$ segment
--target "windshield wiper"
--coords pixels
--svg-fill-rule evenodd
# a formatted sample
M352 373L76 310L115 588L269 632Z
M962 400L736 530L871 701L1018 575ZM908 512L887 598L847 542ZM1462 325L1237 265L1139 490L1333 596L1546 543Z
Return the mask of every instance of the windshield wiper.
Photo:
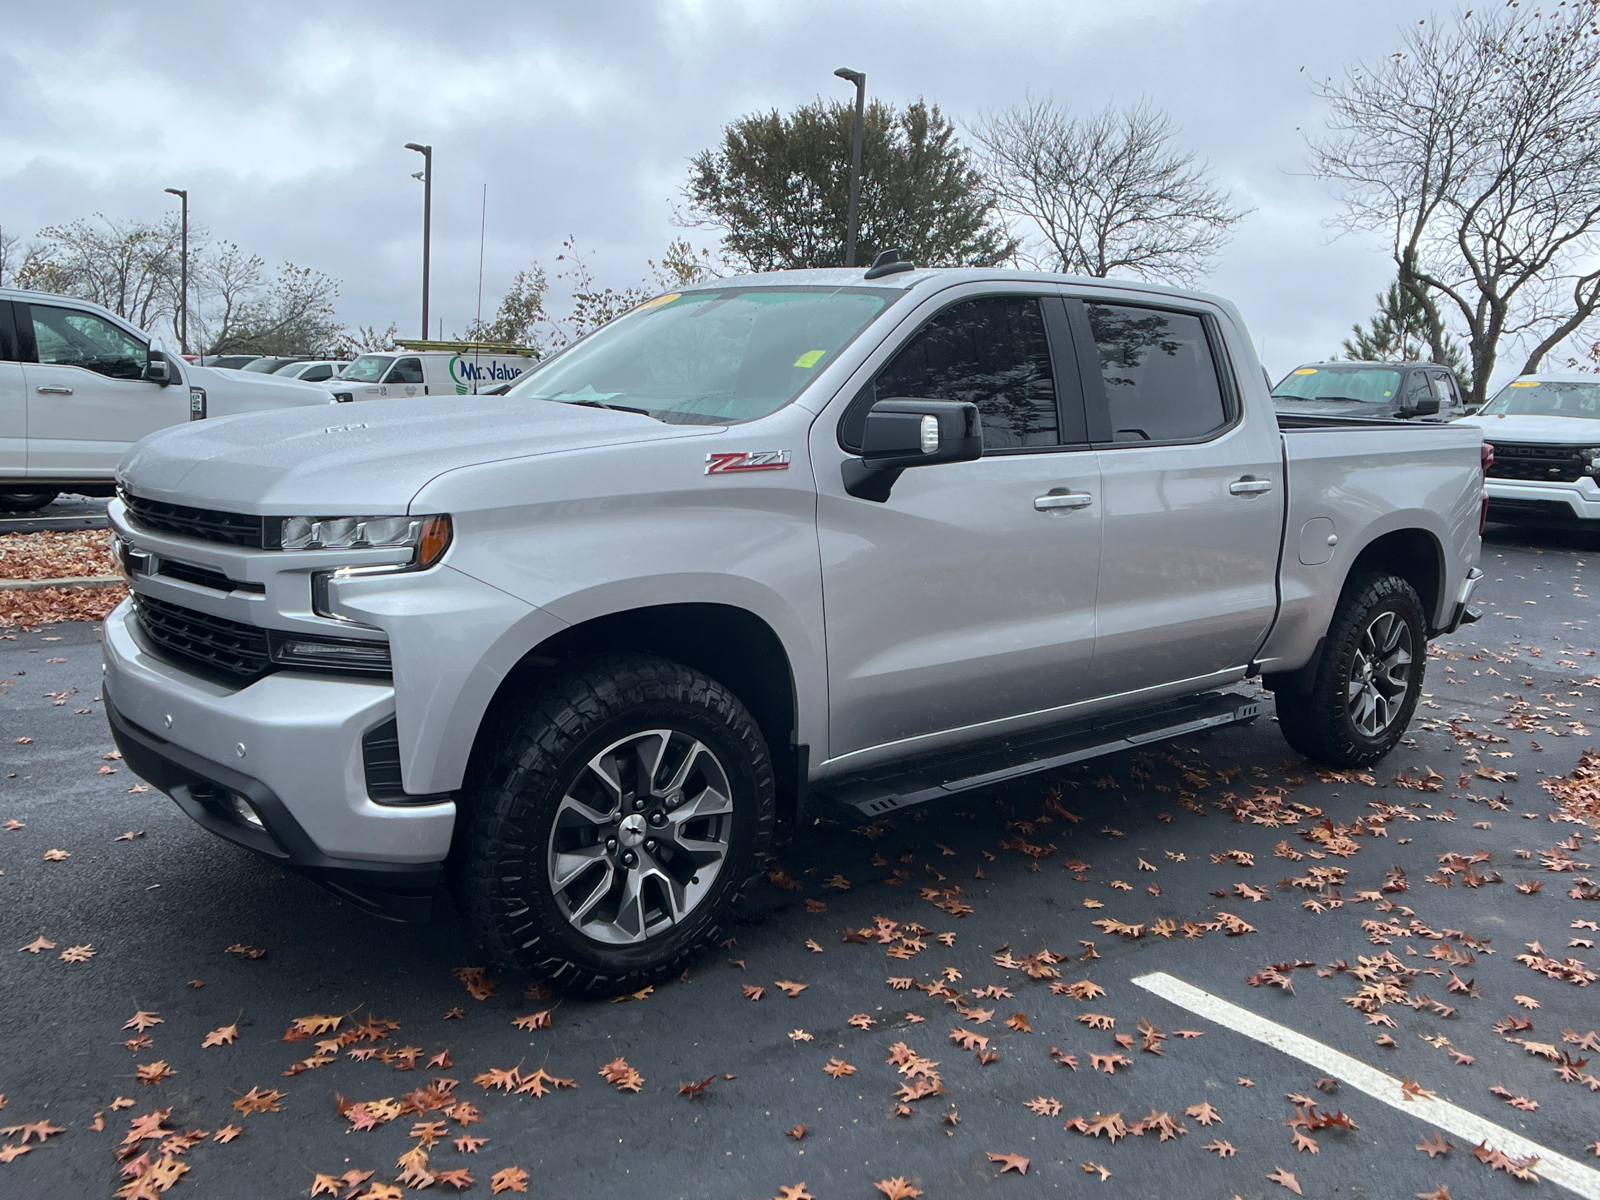
M558 400L557 402L587 407L635 413L660 419L656 412L648 409L611 403L590 399L581 400Z

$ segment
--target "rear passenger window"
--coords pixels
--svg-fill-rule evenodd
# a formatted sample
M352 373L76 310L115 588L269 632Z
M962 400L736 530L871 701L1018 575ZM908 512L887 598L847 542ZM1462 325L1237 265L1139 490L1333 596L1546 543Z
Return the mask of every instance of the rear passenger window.
M1430 379L1434 396L1439 402L1442 409L1447 409L1453 406L1455 402L1455 396L1448 376L1441 374L1431 374Z
M1098 350L1114 442L1197 440L1223 428L1228 419L1215 365L1202 321L1198 316L1133 306L1087 304L1087 315Z
M980 412L985 450L1057 445L1059 420L1049 349L1038 299L1029 297L989 297L957 303L933 318L896 356L875 380L875 399L911 397L973 402Z

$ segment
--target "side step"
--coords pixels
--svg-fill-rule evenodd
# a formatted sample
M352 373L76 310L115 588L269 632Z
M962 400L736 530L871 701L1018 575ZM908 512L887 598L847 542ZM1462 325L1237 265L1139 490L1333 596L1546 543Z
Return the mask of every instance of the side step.
M1213 692L1152 708L1106 715L1087 721L1035 731L994 742L888 765L814 784L815 795L851 807L869 817L908 806L1205 729L1247 723L1260 715L1260 703L1235 693Z

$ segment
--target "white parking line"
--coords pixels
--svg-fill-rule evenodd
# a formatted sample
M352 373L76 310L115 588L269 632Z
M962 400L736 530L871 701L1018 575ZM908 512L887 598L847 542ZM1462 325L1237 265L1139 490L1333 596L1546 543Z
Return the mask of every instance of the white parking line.
M1538 1156L1537 1175L1589 1200L1600 1200L1600 1172L1551 1151L1525 1137L1447 1101L1435 1098L1405 1099L1401 1082L1353 1057L1194 986L1162 971L1133 978L1131 982L1178 1006L1307 1063L1350 1086L1405 1113L1475 1145L1484 1143L1513 1157Z

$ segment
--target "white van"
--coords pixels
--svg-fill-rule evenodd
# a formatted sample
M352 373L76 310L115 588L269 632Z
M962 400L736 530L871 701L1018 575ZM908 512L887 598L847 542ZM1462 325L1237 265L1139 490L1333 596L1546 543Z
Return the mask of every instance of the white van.
M62 491L101 497L113 495L116 465L132 444L157 430L195 420L296 406L331 403L325 386L193 364L163 349L162 342L96 304L40 292L0 288L0 512L33 511L48 505Z
M464 343L399 342L400 350L392 353L373 353L361 355L336 376L324 383L339 402L425 395L464 395L485 393L516 380L537 361L533 349Z

